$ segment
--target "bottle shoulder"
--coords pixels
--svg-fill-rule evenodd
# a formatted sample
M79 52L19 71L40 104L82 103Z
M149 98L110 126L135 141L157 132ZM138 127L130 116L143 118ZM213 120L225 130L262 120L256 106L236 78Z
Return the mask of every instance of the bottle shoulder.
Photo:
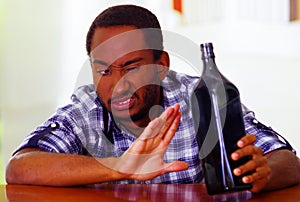
M217 79L206 79L202 77L200 77L194 89L195 92L202 92L207 91L208 94L205 95L211 94L213 93L216 95L224 95L224 93L230 98L239 97L240 95L238 88L231 82L229 80Z

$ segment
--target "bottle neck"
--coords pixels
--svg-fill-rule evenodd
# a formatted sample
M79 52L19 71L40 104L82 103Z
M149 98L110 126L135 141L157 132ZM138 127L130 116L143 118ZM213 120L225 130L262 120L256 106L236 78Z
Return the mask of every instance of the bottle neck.
M215 57L213 49L213 47L212 43L203 43L205 44L201 44L200 47L202 55L203 67L204 69L202 70L207 71L205 70L210 69L211 71L211 68L215 69L217 68L215 62Z
M202 54L202 58L203 60L208 58L212 58L214 59L215 57L213 49L213 47L212 43L203 43L205 44L201 44L200 47Z
M217 67L215 62L215 58L213 57L209 57L207 58L202 58L203 64L203 73L207 71L215 72L216 71L218 72L219 71Z

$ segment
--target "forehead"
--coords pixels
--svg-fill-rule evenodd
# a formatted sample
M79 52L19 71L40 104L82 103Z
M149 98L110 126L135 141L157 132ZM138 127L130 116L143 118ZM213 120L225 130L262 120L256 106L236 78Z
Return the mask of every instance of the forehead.
M112 27L106 27L96 28L95 32L92 39L91 48L91 57L95 59L100 59L106 61L113 61L127 54L135 51L140 50L148 49L144 39L144 35L143 31L136 28L132 26L116 26Z

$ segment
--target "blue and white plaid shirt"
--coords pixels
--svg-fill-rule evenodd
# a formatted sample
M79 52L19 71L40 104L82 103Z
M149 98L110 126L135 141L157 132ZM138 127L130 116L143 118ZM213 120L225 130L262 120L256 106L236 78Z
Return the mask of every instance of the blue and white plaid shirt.
M100 102L93 85L87 85L81 87L75 91L71 98L72 103L64 107L57 109L56 113L49 118L42 126L40 126L28 136L20 146L17 151L26 147L37 147L49 152L89 155L94 157L101 158L112 156L119 157L125 152L136 139L135 136L122 127L118 127L111 114L107 112ZM190 102L190 98L195 85L199 78L190 76L172 71L170 71L168 76L162 81L163 95L163 105L165 109L179 102L182 115L180 125L165 154L164 159L167 162L178 161L183 161L189 164L189 169L183 171L168 173L145 182L126 180L109 183L201 183L203 179L202 169L200 165L199 155L199 149L196 140L192 117ZM256 146L262 148L264 153L281 148L287 148L287 145L280 141L276 132L260 123L254 118L254 114L243 107L246 132L254 134L257 136ZM55 123L57 127L51 128L52 123Z

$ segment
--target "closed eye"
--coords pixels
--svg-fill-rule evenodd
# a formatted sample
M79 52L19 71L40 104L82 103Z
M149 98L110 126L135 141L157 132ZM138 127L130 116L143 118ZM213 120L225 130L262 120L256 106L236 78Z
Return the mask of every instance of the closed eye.
M134 72L139 70L140 68L140 66L130 66L132 67L128 67L124 68L124 69L126 73L129 72Z

